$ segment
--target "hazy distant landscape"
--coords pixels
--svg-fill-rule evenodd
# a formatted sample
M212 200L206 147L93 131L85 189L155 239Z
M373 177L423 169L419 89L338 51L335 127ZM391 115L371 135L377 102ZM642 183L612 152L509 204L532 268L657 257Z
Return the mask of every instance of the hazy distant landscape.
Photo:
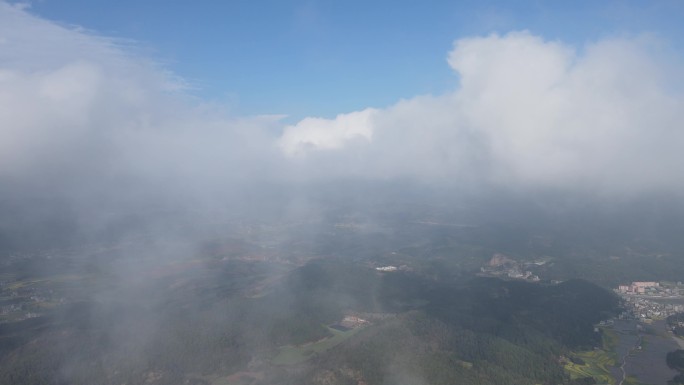
M2 283L2 382L22 384L61 383L146 383L172 384L355 383L379 384L411 378L429 383L585 383L589 376L608 380L634 342L607 326L595 326L626 311L611 288L617 280L660 276L671 279L681 273L666 256L674 250L652 249L638 254L626 233L622 244L595 244L593 239L573 239L577 247L568 247L552 226L538 233L520 226L511 227L512 219L478 217L466 210L447 211L425 205L404 212L391 205L363 211L331 210L318 216L291 221L238 219L204 227L200 233L187 229L140 231L118 241L70 248L18 249L6 253ZM666 368L664 354L678 346L667 334L662 343L645 336L643 351L628 360L629 375L651 379L647 368ZM581 253L599 260L604 248L613 251L589 267ZM672 378L676 372L656 370L656 378ZM607 363L599 364L596 349L605 349ZM578 358L595 369L576 365Z
M549 1L373 2L324 0L196 2L46 0L31 1L0 0L0 385L500 385L684 385L684 102L684 5L676 1L553 2Z

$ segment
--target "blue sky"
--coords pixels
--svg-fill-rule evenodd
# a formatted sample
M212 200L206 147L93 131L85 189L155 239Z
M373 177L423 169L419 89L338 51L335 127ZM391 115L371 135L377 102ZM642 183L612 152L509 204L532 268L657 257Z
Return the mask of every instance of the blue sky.
M580 46L585 42L616 35L654 33L668 41L677 49L682 49L684 2L676 1L387 1L328 0L314 1L253 0L249 1L198 1L120 0L115 2L96 0L39 0L31 2L31 13L53 21L80 26L99 34L134 41L138 48L193 85L192 93L202 99L225 104L240 114L285 114L294 119L310 116L332 117L336 114L370 107L385 107L400 99L422 94L439 94L453 89L459 81L446 62L447 53L457 38L526 29L549 40L557 39Z

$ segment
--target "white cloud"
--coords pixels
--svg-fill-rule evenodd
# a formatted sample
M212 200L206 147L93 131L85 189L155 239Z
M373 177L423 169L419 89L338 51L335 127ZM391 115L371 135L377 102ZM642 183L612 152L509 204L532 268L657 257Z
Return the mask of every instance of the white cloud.
M676 191L683 186L684 161L680 150L684 144L680 122L684 120L684 100L681 87L671 79L682 79L682 70L661 49L663 44L650 36L604 39L579 48L524 32L461 39L456 41L447 61L459 77L460 85L449 94L417 96L382 109L369 108L340 115L333 119L309 118L283 128L276 118L253 117L237 118L190 101L183 94L183 83L144 57L133 54L114 40L42 20L20 8L0 1L0 178L65 179L63 186L82 190L89 185L107 186L107 180L129 176L145 181L163 180L180 187L234 186L254 178L333 178L355 176L370 178L414 178L425 182L467 185L494 184L519 188L543 186L569 190L615 192Z
M672 60L660 51L661 43L650 37L605 39L578 49L557 41L547 41L528 32L513 32L503 36L495 35L457 40L447 59L460 78L460 86L452 92L438 97L424 96L400 102L388 108L373 111L373 119L364 121L360 128L368 142L363 144L341 139L341 132L352 132L350 117L356 114L341 115L332 120L306 119L289 129L281 139L281 145L287 154L309 152L330 164L340 162L346 165L345 172L368 176L405 176L431 180L485 181L515 187L540 186L611 193L630 193L663 189L672 191L683 187L684 160L679 149L684 145L684 139L679 122L684 121L684 96L681 89L667 82L682 75L673 72ZM338 159L314 153L333 148ZM294 152L292 143L310 143L311 147L301 146ZM319 138L326 138L333 145L318 145L326 142Z
M370 108L362 111L339 115L333 120L308 117L294 125L286 127L280 141L281 148L287 155L300 155L308 151L317 150L328 150L341 148L348 142L360 139L368 141L372 140L372 121L376 110Z
M266 136L265 130L272 130L276 121L261 117L235 119L216 109L209 109L190 101L182 92L184 84L150 60L133 54L118 42L75 28L64 27L31 15L25 9L0 1L0 139L0 177L31 178L38 179L51 174L51 181L64 178L63 186L75 189L105 183L107 178L126 176L149 180L166 180L185 186L195 183L223 185L249 177L253 166L263 171L272 156L279 156L273 145L274 138Z

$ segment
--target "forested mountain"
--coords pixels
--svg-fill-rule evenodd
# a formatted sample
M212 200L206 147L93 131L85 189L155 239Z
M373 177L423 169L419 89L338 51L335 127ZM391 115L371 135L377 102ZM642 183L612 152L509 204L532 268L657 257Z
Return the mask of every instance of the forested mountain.
M473 277L459 281L444 281L408 271L383 274L357 263L315 260L284 275L264 296L247 297L238 288L219 284L202 285L203 277L183 286L176 281L162 280L135 288L136 295L147 296L145 301L120 301L115 296L61 306L47 315L0 326L2 353L0 360L0 384L207 384L236 373L251 372L248 383L334 384L361 383L372 384L397 383L445 384L454 383L490 384L569 383L560 361L573 348L590 348L600 343L600 337L592 325L616 312L618 300L613 294L586 281L574 280L556 284L542 284ZM333 330L326 326L337 322L349 313L369 318L369 324L354 331L350 337L334 347L314 353L302 362L279 365L277 355L282 346L302 346L330 338ZM243 275L258 274L259 268L243 268Z

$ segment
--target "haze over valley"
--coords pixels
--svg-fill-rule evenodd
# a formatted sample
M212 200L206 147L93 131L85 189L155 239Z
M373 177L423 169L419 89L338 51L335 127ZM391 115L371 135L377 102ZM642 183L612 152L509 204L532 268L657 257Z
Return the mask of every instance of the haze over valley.
M300 384L410 385L445 384L684 384L684 131L682 5L675 1L556 4L551 2L427 4L318 1L212 4L121 3L115 6L74 0L22 2L0 0L0 384L170 384L223 385Z

